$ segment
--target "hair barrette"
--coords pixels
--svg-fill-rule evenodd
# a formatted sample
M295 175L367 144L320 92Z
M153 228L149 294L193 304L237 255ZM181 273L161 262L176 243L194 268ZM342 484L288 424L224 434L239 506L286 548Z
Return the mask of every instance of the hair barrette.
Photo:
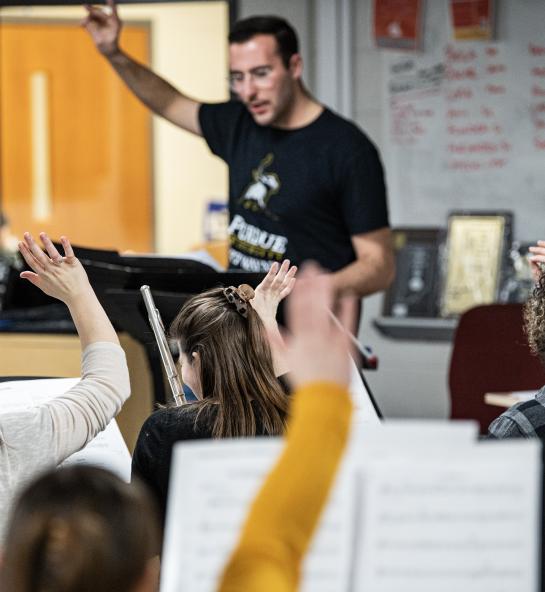
M228 302L234 306L239 314L245 318L248 318L248 308L250 304L245 292L240 293L238 288L232 286L223 289L223 293ZM253 291L249 285L248 288Z

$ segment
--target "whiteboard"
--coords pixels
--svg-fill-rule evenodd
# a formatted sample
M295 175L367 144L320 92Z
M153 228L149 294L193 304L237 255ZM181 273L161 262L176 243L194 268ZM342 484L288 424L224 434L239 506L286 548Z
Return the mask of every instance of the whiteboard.
M424 48L423 52L384 52L382 63L386 97L384 158L394 224L445 225L448 212L453 209L510 210L514 212L514 239L529 241L545 237L545 3L541 0L497 0L497 42L456 42L452 40L448 0L426 2Z

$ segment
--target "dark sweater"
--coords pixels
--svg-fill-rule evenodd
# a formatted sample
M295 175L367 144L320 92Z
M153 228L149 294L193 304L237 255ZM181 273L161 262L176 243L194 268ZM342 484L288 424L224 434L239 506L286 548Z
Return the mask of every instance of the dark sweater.
M153 413L144 423L139 434L132 460L132 476L136 476L146 484L155 499L163 521L165 517L172 451L174 444L179 441L212 438L212 430L217 411L217 406L211 406L202 412L197 420L197 416L201 407L201 403L192 403L179 408L164 408ZM256 435L265 435L262 423L256 412Z

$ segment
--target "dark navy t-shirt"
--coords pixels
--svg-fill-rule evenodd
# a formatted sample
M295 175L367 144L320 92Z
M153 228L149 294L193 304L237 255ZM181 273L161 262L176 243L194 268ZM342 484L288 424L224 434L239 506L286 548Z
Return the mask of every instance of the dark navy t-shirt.
M229 165L230 255L230 268L254 272L266 271L272 262L288 258L296 265L309 258L318 261L324 268L335 271L356 260L350 236L376 230L389 225L383 170L377 150L367 136L355 125L327 109L311 124L295 130L284 130L256 124L243 103L232 101L226 103L202 105L199 112L201 130L212 152L223 159Z

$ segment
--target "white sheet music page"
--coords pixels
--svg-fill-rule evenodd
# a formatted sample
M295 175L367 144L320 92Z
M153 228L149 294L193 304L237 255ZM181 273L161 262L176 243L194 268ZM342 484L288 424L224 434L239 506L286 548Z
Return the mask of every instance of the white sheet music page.
M124 481L130 484L131 478L131 456L115 419L112 419L104 431L101 432L82 449L69 457L61 465L66 466L78 464L97 466L108 470L114 473Z
M131 468L131 457L115 419L113 419L104 431L100 433L80 451L66 459L63 465L76 464L90 464L110 470L115 473L126 482L130 482ZM0 413L4 413L27 409L46 402L65 393L79 382L80 378L62 378L60 379L44 379L11 381L0 383Z
M379 592L437 592L497 592L502 591L535 592L537 587L540 516L541 459L539 441L510 441L467 444L467 438L462 438L460 446L442 446L440 442L430 441L427 448L422 447L422 433L417 445L412 447L405 431L403 438L397 441L398 451L394 452L395 441L381 447L371 445L359 463L361 474L360 514L355 557L355 590Z
M176 446L173 459L161 580L161 592L178 592L185 589L194 592L214 592L223 567L237 542L241 527L259 487L277 458L282 446L281 441L271 438L182 443ZM339 478L335 487L306 560L301 590L309 592L328 592L347 589L351 556L353 527L352 490L346 479Z
M9 381L0 383L0 413L5 413L25 409L47 401L66 392L78 383L81 378L63 378L59 379L47 379L25 380Z

